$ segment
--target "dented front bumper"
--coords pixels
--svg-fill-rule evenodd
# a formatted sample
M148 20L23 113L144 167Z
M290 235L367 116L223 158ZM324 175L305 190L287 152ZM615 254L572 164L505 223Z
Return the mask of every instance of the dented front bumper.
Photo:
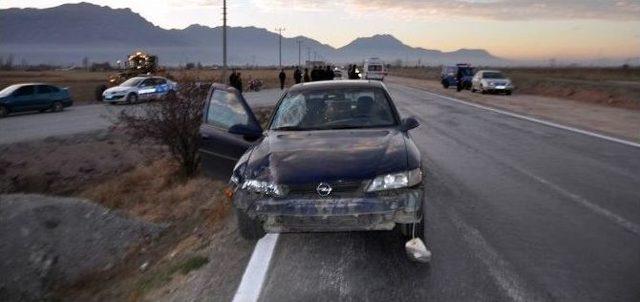
M367 194L360 196L335 196L330 198L321 197L313 193L282 198L269 197L241 190L236 191L233 198L234 204L237 208L245 211L251 217L260 221L267 232L312 232L370 230L392 230L396 223L406 224L420 221L422 216L423 188L418 187Z

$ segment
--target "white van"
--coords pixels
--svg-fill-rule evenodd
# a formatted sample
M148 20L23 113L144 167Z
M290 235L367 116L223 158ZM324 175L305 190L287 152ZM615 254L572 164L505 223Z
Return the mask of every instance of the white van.
M383 81L387 73L386 70L385 65L383 61L377 58L370 58L365 61L364 68L364 79L371 80L378 80Z

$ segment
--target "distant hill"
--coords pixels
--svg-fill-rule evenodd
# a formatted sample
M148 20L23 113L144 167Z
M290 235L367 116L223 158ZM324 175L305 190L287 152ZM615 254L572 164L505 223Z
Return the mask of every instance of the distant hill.
M162 65L178 65L190 62L200 62L204 64L221 64L221 50L222 28L193 25L181 30L167 30L153 24L129 9L117 9L85 3L63 5L46 9L0 9L0 56L14 55L14 63L26 59L29 63L66 64L79 64L84 56L95 62L120 60L135 49L142 49L158 55ZM390 63L400 60L413 65L419 61L426 65L435 65L468 62L476 64L502 64L506 62L481 49L462 49L451 53L408 46L391 35L386 34L356 39L347 45L338 49L303 36L283 38L283 64L292 65L298 63L298 40L303 41L302 62L308 57L307 47L311 48L310 57L314 59L314 54L335 63L361 62L368 57L378 57ZM233 65L278 65L278 35L265 29L253 27L229 27L228 32L229 63Z

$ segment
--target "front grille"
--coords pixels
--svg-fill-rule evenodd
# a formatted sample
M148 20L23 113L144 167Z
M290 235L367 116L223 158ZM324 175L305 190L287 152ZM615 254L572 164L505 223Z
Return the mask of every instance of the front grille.
M331 186L332 190L331 194L338 193L354 193L362 191L363 183L362 181L337 181L333 182L324 182ZM303 184L289 185L289 194L311 194L309 193L317 194L317 188L320 183L309 183L307 184Z

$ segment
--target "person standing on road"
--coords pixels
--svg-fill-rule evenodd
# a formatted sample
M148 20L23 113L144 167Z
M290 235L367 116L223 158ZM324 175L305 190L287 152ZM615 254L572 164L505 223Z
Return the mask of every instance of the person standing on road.
M305 68L304 71L304 82L306 83L311 81L308 68Z
M285 85L286 75L283 68L281 71L279 75L280 84L281 90L283 90Z
M236 85L234 86L242 95L243 87L241 76L241 73L238 72L236 75Z
M236 83L237 77L236 70L234 69L229 77L229 85L233 87L236 87Z
M293 75L295 83L297 84L301 83L302 79L302 74L299 68L300 67L296 67L296 68Z
M457 92L460 92L463 88L463 80L464 76L461 68L458 68L457 71L456 75L457 87Z
M311 72L311 73L310 77L312 82L314 82L318 80L318 70L317 66L314 66Z
M325 76L325 80L333 80L335 76L335 73L333 71L331 66L329 65L326 66Z

